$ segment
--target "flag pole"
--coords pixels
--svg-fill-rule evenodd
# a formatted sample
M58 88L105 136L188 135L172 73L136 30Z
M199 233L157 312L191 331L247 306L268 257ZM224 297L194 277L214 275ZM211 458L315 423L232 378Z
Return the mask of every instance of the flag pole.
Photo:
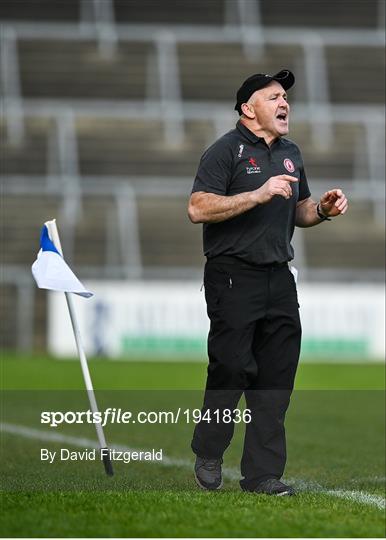
M87 360L82 341L81 336L72 298L71 293L64 292L69 312L75 340L84 380L89 400L91 410L94 416L99 412L96 400ZM61 255L63 256L63 254L60 240L55 218L53 220L45 222L50 238ZM96 432L101 450L108 449L103 429L101 423L95 423ZM108 451L102 453L102 457L106 474L110 476L114 474L111 460Z

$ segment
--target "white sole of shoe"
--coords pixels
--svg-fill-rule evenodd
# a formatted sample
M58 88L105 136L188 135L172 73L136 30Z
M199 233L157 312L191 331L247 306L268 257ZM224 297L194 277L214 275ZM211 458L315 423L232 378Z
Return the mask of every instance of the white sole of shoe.
M295 495L295 493L290 491L283 491L285 492L277 493L276 496L291 496Z

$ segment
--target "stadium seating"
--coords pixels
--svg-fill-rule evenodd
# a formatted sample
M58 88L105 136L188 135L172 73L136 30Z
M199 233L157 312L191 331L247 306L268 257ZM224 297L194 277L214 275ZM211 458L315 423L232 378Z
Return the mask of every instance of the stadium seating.
M182 91L183 98L188 100L219 101L234 102L235 88L247 77L256 70L256 61L247 61L241 45L221 43L217 44L203 43L184 43L179 45L179 54ZM263 72L269 72L276 66L285 66L296 71L296 60L301 54L301 48L297 46L275 46L266 46L264 55L259 61L259 69Z
M262 23L267 26L278 25L301 27L306 27L314 26L332 28L376 28L378 23L378 7L379 3L375 0L367 0L364 2L356 2L354 7L352 0L341 0L337 2L334 0L325 0L322 2L311 2L308 0L291 0L291 2L287 2L283 0L263 0L261 3L261 11Z
M22 92L25 97L64 99L72 98L83 99L143 99L145 93L146 61L152 47L151 43L126 42L119 45L117 56L109 61L101 58L95 41L43 40L21 40L19 46L20 67Z
M284 0L259 0L261 19L263 26L273 26L302 27L317 26L331 28L377 28L379 21L379 0L367 0L363 2L356 2L354 8L352 0L326 0L322 3L305 0L292 0L288 2ZM192 2L169 0L134 0L113 0L116 21L123 23L139 23L203 25L223 25L226 20L227 5L225 0L196 0ZM81 10L81 0L51 1L53 0L28 0L21 11L20 5L12 0L3 0L0 5L0 20L46 21L54 22L58 21L75 22L79 21Z
M363 103L383 105L385 96L385 80L384 76L385 72L385 56L383 47L340 47L326 47L326 53L329 76L329 86L330 98L332 102L341 103L354 103L358 104Z
M144 177L149 176L157 176L170 178L189 177L193 179L200 156L205 148L217 137L210 121L191 120L185 123L186 137L182 147L170 147L163 142L163 127L160 121L88 117L76 121L76 136L81 174L85 176L111 175L123 180L128 176ZM302 122L294 122L291 128L291 137L302 149L309 178L320 178L349 180L355 175L355 161L362 130L361 124L351 124L335 123L327 154L312 143L311 126ZM26 137L20 146L10 145L5 139L3 143L3 174L38 174L43 175L48 173L48 140L53 122L28 118Z
M59 21L66 22L75 22L79 20L80 8L80 0L67 0L63 2L54 2L51 0L31 0L27 2L23 2L22 9L20 2L15 2L12 0L6 0L0 3L0 21L29 21L34 22L38 21L45 22L55 22Z
M115 54L109 57L101 55L96 37L46 37L43 30L38 37L20 35L17 39L21 92L29 111L25 119L25 136L18 145L6 136L6 118L0 118L2 169L6 189L3 203L4 238L8 239L2 262L10 268L28 269L37 252L39 226L48 218L65 216L66 192L59 165L50 156L64 105L74 110L74 138L78 159L80 189L84 191L73 227L74 233L70 258L85 277L122 277L116 269L125 265L121 244L111 244L111 238L119 233L116 199L119 195L119 184L126 185L128 176L137 192L138 235L144 276L168 276L184 270L192 277L200 274L202 262L200 227L193 227L186 217L186 204L200 154L220 132L211 114L184 119L184 137L171 144L166 138L162 115L141 115L147 99L158 100L160 96L156 58L156 45L152 35L140 40L128 32L118 42ZM290 136L302 149L310 184L316 178L318 191L369 176L370 158L367 153L363 123L333 118L331 137L327 144L319 145L313 136L312 123L297 115L298 110L307 106L308 96L304 74L304 52L301 43L267 43L260 58L246 57L241 37L236 43L224 35L224 41L184 40L176 43L178 80L184 107L228 107L230 115L222 123L230 128L237 115L231 116L236 86L255 69L271 72L285 66L297 72L299 82L291 96L294 116ZM309 269L337 269L337 276L383 267L383 228L374 217L374 204L356 197L346 218L333 225L334 237L331 243L331 225L326 224L304 234L305 258ZM382 46L340 45L333 43L325 47L329 102L333 105L380 107L384 100L384 51ZM273 27L310 29L317 22L318 27L327 30L341 29L376 30L379 26L379 3L375 0L352 3L347 0L310 3L306 0L260 0L260 15L266 36ZM238 23L237 9L225 0L185 2L146 0L113 0L115 19L118 26L140 24L160 29L222 28ZM62 23L74 29L83 20L81 0L60 2L29 0L20 11L15 1L0 2L0 20L4 23ZM7 325L2 326L0 341L7 347L16 345L15 284L7 281L2 288L2 314L7 313ZM45 299L38 291L36 295L37 347L44 343ZM176 194L143 188L150 185L149 177L175 182ZM57 175L52 192L44 192L44 176ZM137 106L137 114L126 114L125 103ZM110 112L118 102L123 114ZM23 187L18 190L19 177L23 177ZM46 104L50 112L39 112ZM91 176L94 190L88 188Z
M27 196L17 195L2 195L2 228L3 238L7 239L6 248L2 250L2 264L29 266L35 260L39 247L39 232L40 224L44 223L51 216L57 215L60 207L60 201L58 197L47 195L36 194Z
M15 145L10 143L6 135L6 127L4 119L0 119L0 135L2 143L1 156L2 154L2 161L1 170L2 174L11 174L42 175L46 174L47 168L47 161L46 163L48 138L50 127L50 122L44 119L34 119L28 119L25 123L25 136L21 144Z

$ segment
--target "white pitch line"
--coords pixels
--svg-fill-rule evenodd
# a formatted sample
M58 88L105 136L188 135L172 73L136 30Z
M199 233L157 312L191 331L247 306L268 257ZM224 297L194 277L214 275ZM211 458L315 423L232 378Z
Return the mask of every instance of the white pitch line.
M365 492L361 491L332 490L326 490L325 493L338 497L359 503L366 504L377 507L378 509L383 510L386 508L386 503L385 499L381 496L369 494Z
M59 433L45 431L25 426L2 422L0 426L1 431L6 433L24 437L30 439L59 443L64 443L83 448L99 448L98 443L94 440L86 438L67 435ZM386 499L381 496L366 493L362 491L336 490L326 489L315 482L309 482L297 479L290 480L296 484L297 489L303 491L323 493L332 496L375 507L381 510L386 509ZM173 458L163 455L162 462L157 462L158 465L171 466L177 466L187 468L192 468L192 460ZM223 472L225 476L232 480L238 480L240 475L237 469L228 468L224 468ZM141 451L138 449L129 447L123 445L115 444L110 447L119 451Z

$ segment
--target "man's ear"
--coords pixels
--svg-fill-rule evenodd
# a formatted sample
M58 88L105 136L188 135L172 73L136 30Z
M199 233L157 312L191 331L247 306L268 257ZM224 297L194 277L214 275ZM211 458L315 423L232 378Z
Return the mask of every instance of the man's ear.
M254 110L252 105L247 103L243 103L241 106L241 108L243 115L250 119L254 119L255 117L255 115Z

